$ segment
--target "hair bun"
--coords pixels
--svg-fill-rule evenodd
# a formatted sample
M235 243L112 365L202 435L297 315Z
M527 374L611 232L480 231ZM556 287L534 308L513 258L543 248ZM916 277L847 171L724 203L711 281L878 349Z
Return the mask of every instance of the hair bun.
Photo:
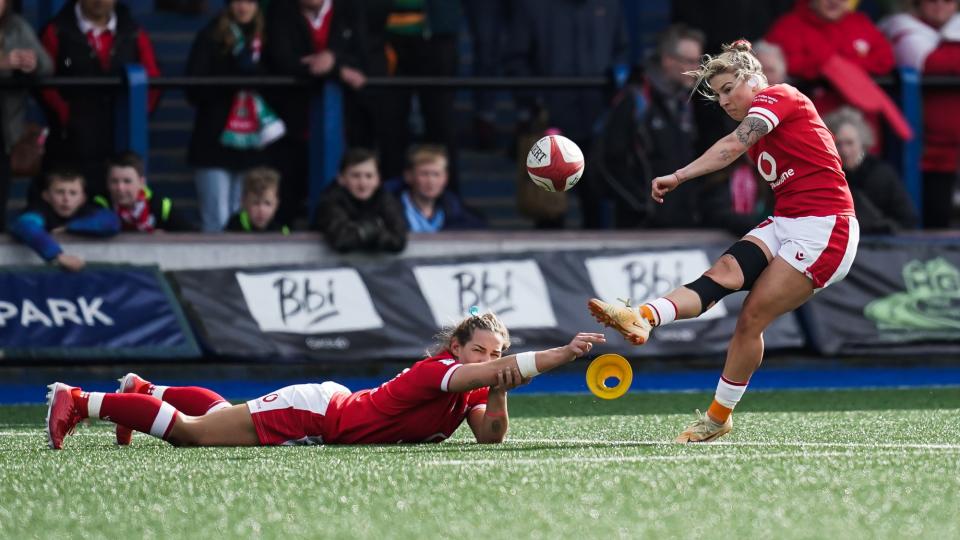
M749 40L743 39L738 39L732 43L728 46L728 50L735 50L745 52L752 52L752 46Z

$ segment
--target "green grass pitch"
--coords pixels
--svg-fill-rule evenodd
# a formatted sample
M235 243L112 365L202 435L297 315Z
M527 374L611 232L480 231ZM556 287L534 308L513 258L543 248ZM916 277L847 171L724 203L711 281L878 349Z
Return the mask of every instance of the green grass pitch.
M435 445L178 449L141 434L128 449L114 447L111 425L100 423L80 428L60 452L47 450L42 427L45 408L33 406L0 406L0 538L66 537L115 538L291 537L304 538L667 538L960 538L960 388L931 389L748 393L735 414L735 431L716 444L683 446L668 443L711 396L703 393L632 394L607 403L586 395L515 396L510 398L511 428L507 444L474 445L465 426L448 442Z

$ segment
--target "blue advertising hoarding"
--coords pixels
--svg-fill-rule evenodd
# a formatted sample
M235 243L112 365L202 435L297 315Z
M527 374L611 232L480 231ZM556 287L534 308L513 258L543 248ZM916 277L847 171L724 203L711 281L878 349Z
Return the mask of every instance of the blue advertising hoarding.
M62 359L101 358L160 358L179 359L200 357L200 352L186 319L164 276L155 267L111 266L103 267L91 266L81 272L72 273L49 267L0 268L0 358Z

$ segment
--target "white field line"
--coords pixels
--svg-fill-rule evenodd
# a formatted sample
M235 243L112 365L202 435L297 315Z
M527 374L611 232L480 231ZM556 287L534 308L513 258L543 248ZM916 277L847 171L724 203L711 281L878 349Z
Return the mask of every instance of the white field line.
M960 450L960 444L936 443L887 443L865 442L835 442L779 441L718 441L709 443L710 446L745 447L757 447L840 448L901 449L933 449ZM606 440L584 439L508 439L506 443L520 444L525 443L556 444L560 445L567 444L575 445L590 444L600 446L674 446L673 441L663 440Z
M917 456L917 452L909 452L901 450L881 450L867 454L834 451L816 452L789 452L742 454L735 453L662 456L619 456L587 457L577 456L511 459L482 459L426 460L423 465L462 466L480 465L484 466L499 465L536 465L572 463L576 464L593 463L629 463L707 461L716 461L717 459L744 460L799 459L840 457L855 458L865 458L877 456L896 456L900 457Z

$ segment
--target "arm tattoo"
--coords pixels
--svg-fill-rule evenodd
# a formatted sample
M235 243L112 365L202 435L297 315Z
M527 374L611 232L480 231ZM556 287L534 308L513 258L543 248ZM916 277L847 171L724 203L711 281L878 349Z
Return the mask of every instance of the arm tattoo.
M494 432L499 434L502 430L503 432L503 427L500 420L494 420L491 425L491 430Z
M725 161L727 161L731 160L731 156L729 151L723 148L720 152L720 157Z
M768 133L767 123L758 118L752 117L748 117L736 128L736 134L740 143L748 147L752 146L761 137Z

